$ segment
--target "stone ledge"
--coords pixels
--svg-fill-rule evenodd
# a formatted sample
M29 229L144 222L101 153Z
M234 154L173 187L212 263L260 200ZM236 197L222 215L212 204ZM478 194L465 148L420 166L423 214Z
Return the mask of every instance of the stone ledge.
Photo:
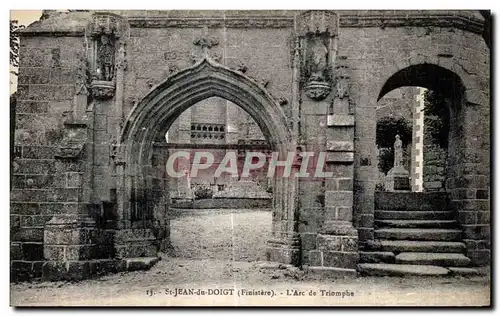
M40 278L46 281L77 280L81 280L112 273L129 271L148 270L161 259L157 257L146 257L142 258L110 259L100 259L80 261L11 261L11 282L26 281Z
M328 267L312 266L305 269L307 276L318 277L322 279L334 278L355 277L358 275L355 269L338 268L332 267Z
M458 267L447 267L448 270L450 270L452 275L469 276L475 276L480 275L480 272L476 269L472 268Z
M325 159L327 163L335 163L333 162L342 163L353 163L354 161L354 153L352 152L327 152L326 155L326 159Z
M125 261L126 267L125 265L126 271L148 270L158 262L162 259L159 257L140 257L136 258L127 258L122 260Z
M383 264L385 263L363 263L358 265L358 270L361 275L374 276L441 276L445 276L450 274L449 270L445 268L437 266L427 265Z
M354 150L354 143L351 141L338 141L328 140L326 146L327 151L336 152L353 152Z
M334 114L332 115L328 115L327 118L327 126L330 127L334 127L338 126L345 127L350 127L355 125L355 120L354 115L346 115Z
M264 270L281 270L292 269L293 267L293 265L289 264L285 264L277 262L263 262L258 264L259 269Z

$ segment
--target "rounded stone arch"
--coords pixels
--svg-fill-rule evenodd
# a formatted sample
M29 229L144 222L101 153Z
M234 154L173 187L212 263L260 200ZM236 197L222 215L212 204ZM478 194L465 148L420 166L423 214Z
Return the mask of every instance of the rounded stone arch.
M402 72L406 69L415 69L419 67L425 68L426 67L439 69L437 72L441 71L445 73L448 71L450 75L457 77L464 89L464 101L473 104L484 104L483 96L479 92L482 90L478 82L472 78L454 58L446 58L435 56L430 56L424 52L420 52L413 55L409 58L402 58L395 61L388 67L384 67L375 88L378 94L377 97L377 102L381 97L381 93L386 85L387 82L396 74Z
M173 123L186 109L203 100L212 97L220 97L232 102L247 112L259 126L274 151L278 152L282 160L293 147L291 134L286 117L281 107L265 89L251 78L217 63L206 57L194 65L171 76L153 88L131 111L124 125L121 136L118 142L122 164L117 171L118 180L117 187L122 188L116 192L119 205L123 205L121 211L124 219L130 218L132 205L139 205L148 208L149 216L153 216L149 209L163 208L162 204L168 203L169 198L156 196L160 190L155 183L162 182L160 178L166 179L165 162L152 157L163 156L155 154L154 142L163 142L165 134ZM275 205L282 205L281 201L287 200L288 192L277 187L274 199ZM276 210L280 212L285 210Z
M464 130L465 121L465 114L469 103L466 93L467 89L461 76L454 71L437 64L425 63L417 63L419 64L410 65L392 73L383 83L378 91L377 102L386 94L395 89L407 86L423 87L430 90L439 91L449 96L450 101L449 112L448 163L447 178L452 178L454 172L450 171L457 169L454 167L464 162L456 157L460 156L460 152L465 146L466 142L466 138Z
M402 69L392 74L384 83L380 90L377 98L377 102L386 94L395 89L405 86L417 86L426 88L432 90L439 90L454 95L464 96L465 87L460 77L452 71L437 65L424 63L424 64L413 65Z

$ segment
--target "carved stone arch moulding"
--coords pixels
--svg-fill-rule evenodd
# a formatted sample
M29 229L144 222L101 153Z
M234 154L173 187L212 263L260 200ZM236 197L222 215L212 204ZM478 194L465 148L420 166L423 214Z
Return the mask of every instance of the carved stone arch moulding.
M215 96L223 98L236 104L253 117L268 140L271 148L278 153L281 159L285 159L288 152L293 148L292 143L291 131L288 126L286 117L282 108L263 87L250 78L239 72L217 63L210 58L206 56L200 62L171 76L151 90L131 111L127 118L119 140L115 159L122 165L117 180L117 200L119 205L129 205L129 201L140 198L142 202L149 191L151 193L151 183L148 179L148 171L151 167L151 159L154 148L154 142L167 131L180 114L193 105L200 101ZM277 184L278 189L275 197L279 202L278 212L284 217L291 220L295 218L292 213L295 209L291 203L285 204L289 199L291 191L284 181ZM296 225L289 224L287 234L293 235L292 231ZM127 214L131 210L123 209L123 214Z
M286 122L287 120L279 102L256 81L240 72L231 69L214 61L207 55L195 64L172 75L163 82L156 86L138 103L134 106L127 119L119 142L126 146L127 155L126 160L132 163L140 163L139 161L146 157L133 157L133 151L131 147L141 146L140 152L147 153L156 133L164 133L163 129L168 130L169 126L177 116L190 106L202 100L212 96L218 96L226 99L240 106L256 120L267 137L277 150L286 152L286 147L291 139L290 132ZM163 126L161 130L153 130L150 126Z

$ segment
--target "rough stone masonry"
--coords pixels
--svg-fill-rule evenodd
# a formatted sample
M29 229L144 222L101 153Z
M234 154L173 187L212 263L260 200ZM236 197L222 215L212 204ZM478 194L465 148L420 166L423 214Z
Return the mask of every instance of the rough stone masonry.
M273 187L273 234L267 245L267 260L306 267L315 272L335 275L356 273L360 252L376 239L374 218L377 165L375 137L377 101L391 90L405 86L417 86L447 93L452 101L446 181L447 207L456 219L460 232L458 240L466 245L465 254L477 265L489 264L490 257L490 51L483 39L484 19L477 11L118 11L114 12L55 12L21 31L18 98L15 120L15 145L11 194L11 273L13 281L32 278L59 279L79 279L98 274L150 267L159 253L169 247L169 209L168 180L165 170L167 151L160 145L165 142L165 134L180 114L199 101L212 97L221 97L236 104L250 115L260 127L272 150L282 155L295 150L327 153L325 170L334 175L323 181L276 178Z

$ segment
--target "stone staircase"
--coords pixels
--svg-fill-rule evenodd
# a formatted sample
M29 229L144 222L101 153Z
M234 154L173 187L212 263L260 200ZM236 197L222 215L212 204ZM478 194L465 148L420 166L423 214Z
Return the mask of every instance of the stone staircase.
M357 270L363 275L394 276L421 275L440 276L453 274L468 275L478 274L477 270L470 268L471 260L464 255L466 247L462 240L462 232L455 218L454 212L448 209L448 199L446 193L386 192L376 192L374 222L375 226L374 241L369 243L364 251L360 253L360 263Z

